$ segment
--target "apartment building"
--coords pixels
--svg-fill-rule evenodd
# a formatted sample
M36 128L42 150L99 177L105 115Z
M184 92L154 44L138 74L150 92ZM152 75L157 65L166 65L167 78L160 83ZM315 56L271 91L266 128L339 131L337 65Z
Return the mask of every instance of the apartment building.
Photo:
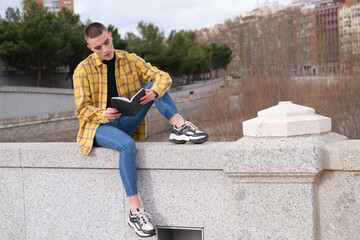
M281 53L281 60L286 59L286 63L293 66L293 71L295 75L330 75L344 70L350 64L345 63L346 56L360 56L360 0L310 0L308 1L296 1L286 9L265 14L257 14L267 12L257 9L245 15L215 26L211 29L202 29L196 32L199 41L203 43L209 42L224 43L233 49L233 60L229 65L228 70L239 71L252 71L255 67L261 71L264 66L274 68L271 64L277 61L273 58Z
M305 3L311 2L311 0L287 0L292 3L292 5L304 4Z
M294 67L294 71L295 75L315 75L318 73L317 60L317 46L316 23L316 12L315 10L319 1L313 1L312 4L298 5L298 7L293 10L296 13L293 19L293 21L296 45L296 58Z
M339 33L338 14L338 6L334 1L331 0L327 1L321 1L321 5L316 9L316 24L317 22L316 32L318 40L317 43L319 69L321 73L331 74L338 71L339 67L339 38L338 31Z
M55 12L60 11L63 7L67 8L71 11L74 12L74 0L33 0L35 1L43 4L44 6L45 7L51 11Z
M347 4L343 5L339 10L339 26L340 24L339 33L340 39L341 57L342 61L348 61L350 56L356 54L360 54L360 3L351 6Z

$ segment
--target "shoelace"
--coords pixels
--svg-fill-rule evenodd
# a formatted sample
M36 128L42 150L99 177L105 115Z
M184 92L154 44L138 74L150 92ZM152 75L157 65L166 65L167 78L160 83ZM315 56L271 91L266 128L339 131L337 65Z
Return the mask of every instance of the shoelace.
M149 218L151 218L151 215L143 210L144 209L142 209L138 211L133 214L133 216L138 217L139 219L139 224L142 225L147 223L148 221L149 223Z
M192 129L200 131L199 130L199 128L193 124L193 123L189 121L185 121L185 124L191 127Z

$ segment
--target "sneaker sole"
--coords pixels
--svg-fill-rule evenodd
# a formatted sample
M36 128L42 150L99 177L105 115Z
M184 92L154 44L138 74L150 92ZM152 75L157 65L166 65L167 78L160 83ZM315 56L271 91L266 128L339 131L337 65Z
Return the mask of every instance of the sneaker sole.
M189 137L185 139L183 137L177 138L176 134L174 138L174 136L170 136L169 141L176 144L183 144L187 142L196 143L194 144L199 144L207 141L209 137L210 136L204 136L206 137L196 139L192 139Z
M185 136L179 136L175 134L171 134L169 138L169 141L176 144L183 144L187 142L190 142L195 144L199 144L207 141L208 139L208 135L203 136L205 137L199 138L193 138Z
M187 142L186 140L181 140L173 139L169 139L170 142L177 144L183 144Z
M204 137L206 138L200 139L190 139L190 142L196 144L200 144L207 141L208 140L208 136Z
M156 235L155 228L154 231L148 234L144 233L137 229L135 225L129 221L128 220L128 225L135 230L135 232L139 237L148 238L146 237L151 237Z

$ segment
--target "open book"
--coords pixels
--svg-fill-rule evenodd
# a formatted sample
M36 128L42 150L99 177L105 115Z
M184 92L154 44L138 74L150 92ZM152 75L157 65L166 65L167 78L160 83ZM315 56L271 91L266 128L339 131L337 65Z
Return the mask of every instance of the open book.
M111 99L111 103L112 107L117 109L119 113L122 113L122 116L136 116L139 111L146 105L140 105L140 98L141 98L146 95L145 90L146 89L141 88L130 100L124 97L112 97Z

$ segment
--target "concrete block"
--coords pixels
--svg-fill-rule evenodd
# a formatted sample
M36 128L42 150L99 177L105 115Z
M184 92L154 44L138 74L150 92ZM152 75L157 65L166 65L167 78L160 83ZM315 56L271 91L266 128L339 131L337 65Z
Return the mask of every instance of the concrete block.
M329 170L343 170L356 171L360 171L360 140L347 140L328 144L323 147L322 152L323 164L323 168Z
M319 214L318 218L319 222L319 228L321 239L331 240L348 239L359 239L360 227L360 172L325 171L319 181L317 192L318 197L317 202L319 209Z
M137 142L137 167L141 169L214 169L222 169L228 160L226 156L230 145L225 142L208 142L201 144L175 144L168 142L159 142L155 143L143 142Z
M231 156L231 160L226 162L225 172L230 174L235 172L238 176L251 174L250 178L256 175L271 176L278 175L285 180L287 179L282 177L290 176L317 175L322 169L320 153L320 148L326 144L346 139L344 136L334 133L330 133L322 135L304 136L281 138L259 138L245 137L237 141L231 145L231 150L228 151L227 157Z
M229 231L232 231L232 237L222 239L247 239L256 240L260 239L295 240L306 240L315 239L313 212L314 210L312 184L237 184L233 190L235 195L232 204L232 210L225 214L232 219L232 223L236 223L236 228L228 228Z
M25 239L25 220L24 216L25 214L23 189L22 170L18 168L1 168L0 175L0 217L1 221L0 226L0 239L9 240Z
M258 112L258 117L243 122L243 132L244 136L263 137L273 137L294 136L325 133L331 131L331 119L327 117L316 115L314 109L300 105L294 104L290 101L284 101L275 106Z
M118 167L119 152L109 149L97 147L93 149L93 150L89 156L83 155L79 146L75 143L24 143L21 151L22 159L22 167L40 167L63 168L108 168L117 169Z
M73 113L75 110L75 104L72 89L46 88L27 87L5 86L0 86L0 102L10 102L13 104L4 104L0 106L1 111L5 114L1 114L0 119L16 118L36 115L52 113L72 111Z
M222 169L227 160L226 155L229 148L229 144L225 142L221 143L205 143L200 145L194 144L177 145L167 142L159 142L155 144L150 142L136 142L137 154L136 159L138 168L143 169L170 169L174 168L185 169L204 169L204 165L208 169ZM103 168L118 169L119 152L113 150L99 147L95 147L89 156L85 156L81 153L80 149L76 143L24 143L21 148L22 164L23 167L40 167L63 168ZM196 155L196 160L193 159Z
M145 208L153 215L153 222L156 226L179 227L192 227L203 228L205 239L305 239L314 239L313 198L312 184L290 184L286 183L266 184L262 183L248 184L235 184L221 171L149 170L140 170L138 176L140 195ZM129 227L126 234L126 239L134 240L138 239ZM235 223L232 228L227 227Z
M126 227L123 219L124 203L123 205L124 193L119 173L117 170L102 169L91 170L87 169L48 169L29 168L24 170L24 180L26 215L26 231L27 239L45 240L52 239L122 239Z
M17 167L21 166L21 145L20 145L16 143L1 143L0 146L0 167Z
M230 233L228 225L230 216L225 212L232 207L229 204L233 196L231 180L221 171L215 171L177 170L138 170L139 193L145 208L149 213L153 215L153 223L158 226L189 227L204 228L204 239L232 239ZM126 235L130 239L138 239L134 237L131 228Z

